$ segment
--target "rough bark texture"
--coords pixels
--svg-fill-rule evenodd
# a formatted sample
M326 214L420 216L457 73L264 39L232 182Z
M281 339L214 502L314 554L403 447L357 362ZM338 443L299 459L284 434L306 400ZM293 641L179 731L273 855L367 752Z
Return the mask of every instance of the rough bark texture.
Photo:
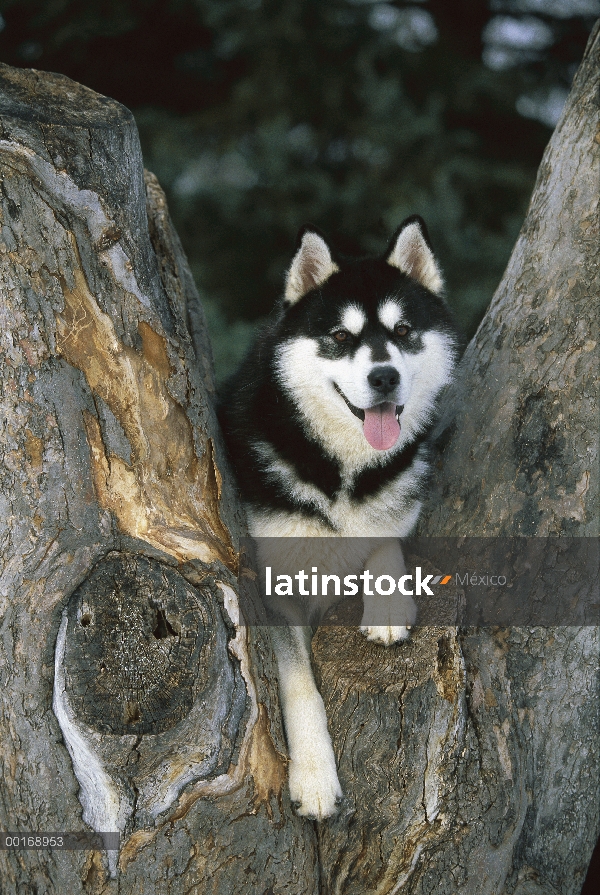
M268 641L259 631L236 628L236 541L242 522L223 457L213 410L214 382L199 302L161 191L153 175L144 176L136 127L128 110L60 76L3 67L0 71L1 258L0 561L0 829L21 832L120 828L124 845L120 855L81 851L0 851L0 889L3 894L243 892L294 892L300 895L316 891L317 858L314 830L292 814L285 790L285 753Z
M177 893L344 895L411 893L510 895L576 895L598 832L597 694L598 632L595 628L419 629L409 643L386 649L365 641L355 629L321 628L314 641L315 667L327 709L346 799L340 816L318 827L292 815L285 785L285 755L268 640L259 629L236 628L235 545L242 527L213 416L210 354L197 295L155 178L144 178L134 124L127 110L61 77L5 68L0 70L1 273L0 586L0 830L122 829L121 855L94 852L0 851L1 893ZM595 156L598 148L595 106L600 49L596 30L564 115L544 158L527 220L500 288L462 363L462 385L448 401L458 415L448 424L438 483L423 525L423 534L594 534L596 419L591 401L596 342L590 323L598 284Z
M322 870L327 893L434 893L438 895L574 895L580 891L599 830L598 791L598 627L502 629L420 629L409 644L383 654L356 634L322 628L313 646L340 766L340 780L350 799L348 813L318 831ZM448 398L448 418L435 486L420 529L425 536L567 535L598 536L597 298L599 293L598 170L599 143L597 102L600 67L600 36L596 27L563 116L544 155L529 211L507 270L485 318L462 359L459 385ZM587 594L598 599L597 552ZM449 554L444 570L451 570L457 558Z

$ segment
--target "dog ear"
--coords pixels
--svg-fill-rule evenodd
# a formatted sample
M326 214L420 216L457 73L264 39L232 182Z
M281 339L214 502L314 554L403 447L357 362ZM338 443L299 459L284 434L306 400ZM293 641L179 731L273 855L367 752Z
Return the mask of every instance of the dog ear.
M339 270L332 258L330 249L324 237L315 228L308 226L301 230L298 237L298 248L286 276L284 299L291 306L311 290L323 284L331 275Z
M425 223L417 214L406 219L400 226L391 241L385 256L387 263L397 268L420 283L432 292L438 294L443 290L443 280L431 248Z

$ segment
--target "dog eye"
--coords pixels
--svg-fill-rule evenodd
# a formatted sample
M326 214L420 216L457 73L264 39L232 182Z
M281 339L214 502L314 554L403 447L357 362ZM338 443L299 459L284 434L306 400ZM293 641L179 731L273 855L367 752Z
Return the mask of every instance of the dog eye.
M349 341L350 336L350 332L341 329L333 333L333 337L334 337L336 341L340 342L340 343Z
M406 336L409 332L409 326L402 324L398 324L395 328L395 335L402 337Z

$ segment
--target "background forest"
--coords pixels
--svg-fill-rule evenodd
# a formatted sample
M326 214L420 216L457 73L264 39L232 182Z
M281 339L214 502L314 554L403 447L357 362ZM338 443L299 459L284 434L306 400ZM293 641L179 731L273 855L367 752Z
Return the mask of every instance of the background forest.
M600 0L422 0L378 3L368 0L7 0L1 4L0 59L8 64L61 72L133 109L139 128L146 165L159 177L206 306L219 379L231 371L247 346L257 320L268 313L280 289L300 225L311 221L329 234L340 250L350 253L381 252L394 228L410 213L424 216L446 276L450 301L467 336L472 335L499 281L523 219L541 155L559 115L600 4Z

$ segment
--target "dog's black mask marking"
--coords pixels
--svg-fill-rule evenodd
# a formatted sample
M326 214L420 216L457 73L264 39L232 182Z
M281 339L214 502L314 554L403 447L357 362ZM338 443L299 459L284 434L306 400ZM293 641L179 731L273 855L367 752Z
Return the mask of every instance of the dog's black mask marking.
M319 340L319 354L329 360L353 355L362 344L369 344L373 362L385 362L389 357L386 347L387 342L393 342L403 351L416 354L423 349L422 334L432 328L456 338L456 329L452 315L443 299L432 293L419 283L381 259L369 259L349 262L317 289L311 290L293 306L281 305L280 332L283 338L303 336ZM346 342L338 342L330 336L333 330L340 324L340 309L355 303L367 317L365 325L357 336L350 335ZM377 311L386 299L398 300L402 308L402 320L409 328L408 336L398 336L391 332L379 321Z

